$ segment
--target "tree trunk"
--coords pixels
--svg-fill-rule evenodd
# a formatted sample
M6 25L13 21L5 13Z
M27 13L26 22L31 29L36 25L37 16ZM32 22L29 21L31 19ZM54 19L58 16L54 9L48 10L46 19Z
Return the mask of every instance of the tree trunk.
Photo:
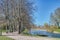
M20 35L21 31L21 22L19 22L19 32L18 32Z
M6 33L10 32L9 31L9 26L7 24L6 29Z

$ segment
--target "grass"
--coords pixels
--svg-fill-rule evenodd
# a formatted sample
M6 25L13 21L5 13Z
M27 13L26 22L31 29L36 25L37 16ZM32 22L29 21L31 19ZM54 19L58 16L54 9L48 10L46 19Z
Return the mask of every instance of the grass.
M2 32L6 32L6 30L2 30Z
M29 34L27 29L26 29L21 33L26 36L31 36L31 34Z
M0 40L15 40L13 39L9 38L5 36L0 36Z
M60 32L60 29L56 29L55 31Z

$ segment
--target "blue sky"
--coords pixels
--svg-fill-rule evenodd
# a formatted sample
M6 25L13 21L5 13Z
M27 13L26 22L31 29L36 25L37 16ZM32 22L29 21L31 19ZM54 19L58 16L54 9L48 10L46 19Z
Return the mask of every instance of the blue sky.
M54 13L54 9L55 11L59 6L60 8L60 0L34 0L35 2L35 4L37 7L36 11L34 12L35 22L33 22L37 25L43 25L45 23L49 23L50 17L50 15L53 11Z

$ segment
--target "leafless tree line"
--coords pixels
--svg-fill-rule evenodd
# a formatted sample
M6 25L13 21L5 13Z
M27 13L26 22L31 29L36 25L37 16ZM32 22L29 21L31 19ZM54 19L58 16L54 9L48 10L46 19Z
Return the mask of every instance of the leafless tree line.
M26 28L30 30L31 29L31 25L33 22L33 17L32 19L33 13L32 14L33 10L36 10L33 8L33 4L35 3L31 2L27 1L29 0L0 0L3 2L1 3L0 4L2 9L5 16L5 19L7 23L6 28L6 30L11 30L9 31L14 30L15 31L17 27L18 24L18 30L19 28L18 33L20 34L23 30L24 29ZM1 10L1 9L0 8L0 10Z
M50 19L51 24L57 26L59 29L60 27L60 8L57 8L52 14L51 12Z

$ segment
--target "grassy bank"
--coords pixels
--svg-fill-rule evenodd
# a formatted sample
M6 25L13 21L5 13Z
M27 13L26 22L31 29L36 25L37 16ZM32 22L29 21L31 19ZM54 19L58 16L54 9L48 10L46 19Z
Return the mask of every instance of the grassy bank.
M0 40L15 40L13 39L9 38L5 36L0 36Z
M60 29L56 29L55 31L60 32Z

